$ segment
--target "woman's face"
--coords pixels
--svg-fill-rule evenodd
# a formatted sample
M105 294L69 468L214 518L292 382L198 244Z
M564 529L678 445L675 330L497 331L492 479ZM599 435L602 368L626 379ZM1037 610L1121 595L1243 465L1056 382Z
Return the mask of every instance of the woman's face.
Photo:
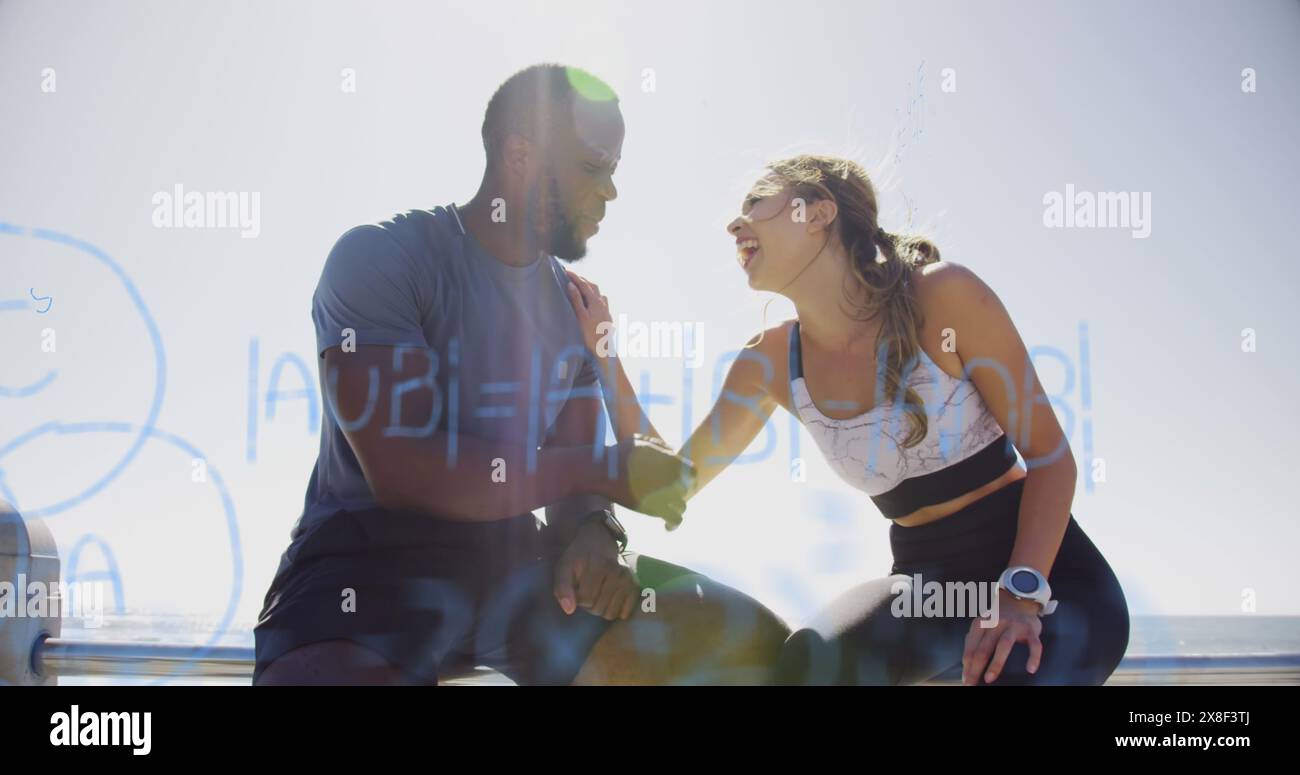
M821 242L810 231L807 221L806 203L794 196L793 188L769 176L758 181L742 203L740 215L727 225L727 230L736 239L737 259L747 276L750 287L756 290L779 291L795 278L806 263L818 250Z

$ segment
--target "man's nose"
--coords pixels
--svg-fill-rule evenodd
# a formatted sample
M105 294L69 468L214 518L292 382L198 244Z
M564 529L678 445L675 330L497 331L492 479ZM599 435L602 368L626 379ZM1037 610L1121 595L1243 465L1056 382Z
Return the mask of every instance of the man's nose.
M618 194L617 188L611 178L606 180L602 186L599 194L607 201L611 201L617 198Z

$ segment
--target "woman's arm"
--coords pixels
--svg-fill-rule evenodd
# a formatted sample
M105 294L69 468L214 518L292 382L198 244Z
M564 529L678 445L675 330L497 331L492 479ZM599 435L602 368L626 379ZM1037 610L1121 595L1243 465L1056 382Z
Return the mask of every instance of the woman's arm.
M696 473L694 483L685 496L689 499L745 451L775 409L776 403L769 389L774 376L770 354L765 350L746 348L730 367L719 398L677 454L693 462ZM570 271L571 284L568 292L588 347L601 365L601 383L606 405L617 438L624 440L637 433L648 434L662 441L662 437L644 413L620 360L608 344L614 339L608 301L593 284Z
M730 366L718 399L679 452L680 456L693 460L697 475L693 485L685 494L688 500L692 497L743 453L764 426L777 405L770 389L775 374L768 351L752 346L762 337L755 337ZM766 337L769 342L780 337Z
M953 329L957 352L985 404L1025 458L1028 468L1018 514L1017 533L1007 566L1026 565L1049 577L1069 522L1077 469L1069 445L1040 383L1018 331L995 293L971 271L947 261L925 267L916 286L929 330ZM999 590L997 623L990 627L979 619L972 621L963 652L963 682L970 685L997 680L1014 644L1024 641L1030 650L1026 666L1031 674L1039 669L1042 654L1040 608L1038 602L1018 600L1004 590Z
M1069 520L1077 472L1077 468L1068 443L1037 376L1019 332L995 292L966 267L946 261L926 267L916 287L930 330L954 329L956 349L982 399L1026 460L1028 472L1020 507L1016 541L1009 561L1010 565L1028 565L1049 576Z
M566 290L583 334L585 344L599 363L598 375L607 412L611 420L615 437L620 441L625 441L637 434L648 435L662 442L663 438L642 410L634 390L613 347L614 333L607 298L600 294L598 286L572 272L567 272L571 281Z

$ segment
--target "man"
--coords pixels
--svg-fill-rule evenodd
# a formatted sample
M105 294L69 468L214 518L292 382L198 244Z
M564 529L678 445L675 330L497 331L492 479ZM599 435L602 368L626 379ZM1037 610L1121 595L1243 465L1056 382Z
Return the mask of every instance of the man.
M587 72L558 65L536 65L513 75L492 96L482 126L487 165L478 191L469 203L407 213L344 233L328 257L312 304L327 418L304 506L257 623L255 684L352 683L432 683L475 665L486 665L522 684L764 682L788 630L778 618L745 595L680 567L622 551L626 538L612 510L612 501L674 522L680 520L692 468L660 443L643 439L605 449L599 386L566 294L567 277L559 261L579 260L616 192L612 178L621 153L624 125L613 91ZM545 506L544 527L530 513Z

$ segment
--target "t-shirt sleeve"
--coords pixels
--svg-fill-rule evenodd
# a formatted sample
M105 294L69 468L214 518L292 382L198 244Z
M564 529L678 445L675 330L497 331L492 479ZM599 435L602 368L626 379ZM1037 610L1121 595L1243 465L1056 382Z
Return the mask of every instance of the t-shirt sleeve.
M339 238L328 256L313 298L312 314L316 335L318 356L331 347L340 346L349 336L356 345L396 345L427 346L423 325L422 299L428 298L427 290L420 287L418 265L393 237L376 224L352 228Z
M589 355L582 359L573 383L573 389L585 388L589 388L598 383L598 376L591 360L591 356Z

